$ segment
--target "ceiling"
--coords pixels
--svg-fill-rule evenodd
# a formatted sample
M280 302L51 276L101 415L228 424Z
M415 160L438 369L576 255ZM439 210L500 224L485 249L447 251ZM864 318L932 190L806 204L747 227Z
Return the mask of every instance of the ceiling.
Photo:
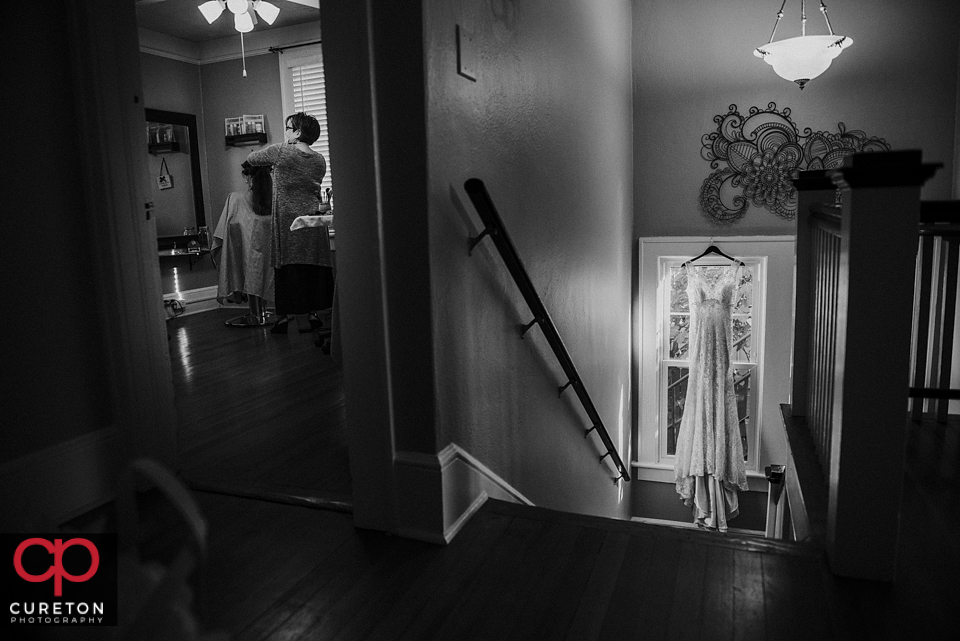
M196 43L239 35L233 24L233 15L226 9L213 24L209 24L197 8L206 0L132 0L136 4L137 22L139 27ZM268 0L281 10L273 25L269 25L261 19L256 22L254 32L273 29L319 20L319 9L305 4L319 5L319 0Z

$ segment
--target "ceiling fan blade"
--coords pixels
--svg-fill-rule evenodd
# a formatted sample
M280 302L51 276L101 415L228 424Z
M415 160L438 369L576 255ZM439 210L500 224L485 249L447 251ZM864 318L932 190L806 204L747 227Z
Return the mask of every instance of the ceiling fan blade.
M319 9L319 0L287 0L287 1L313 8Z

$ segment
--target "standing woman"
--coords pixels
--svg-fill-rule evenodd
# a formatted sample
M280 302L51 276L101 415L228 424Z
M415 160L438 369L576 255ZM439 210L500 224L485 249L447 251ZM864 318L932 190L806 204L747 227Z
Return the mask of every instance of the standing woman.
M272 260L275 271L275 297L277 320L271 330L272 334L286 333L290 319L297 316L301 331L310 331L311 327L304 315L330 308L332 304L334 281L328 231L326 227L307 227L291 232L291 225L298 216L316 215L321 194L321 182L326 172L326 161L322 155L310 148L320 135L320 126L316 118L304 113L297 113L286 117L286 142L272 145L251 153L246 160L252 165L267 165L272 167L273 187L272 239L273 249Z

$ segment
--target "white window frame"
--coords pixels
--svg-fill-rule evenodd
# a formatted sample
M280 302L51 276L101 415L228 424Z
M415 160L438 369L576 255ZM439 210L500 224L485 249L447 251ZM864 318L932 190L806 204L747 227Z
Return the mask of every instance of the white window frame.
M315 44L296 48L283 52L278 56L279 60L281 81L281 97L284 119L288 116L299 111L295 99L292 69L306 64L323 64L322 52L320 44ZM324 97L324 106L320 113L307 112L317 117L321 128L321 137L310 147L324 155L327 165L327 171L322 184L323 188L332 188L332 162L329 149L329 132L326 116L326 97Z
M661 258L674 259L681 257L685 260L700 254L709 244L716 244L728 255L765 261L764 336L757 345L757 357L762 366L759 376L756 457L751 460L747 473L750 491L766 491L767 485L763 472L766 465L782 464L787 448L781 429L775 429L781 422L779 410L780 403L789 403L792 346L795 236L753 236L749 237L654 237L638 239L639 273L634 312L637 411L635 417L634 447L630 457L634 476L637 480L674 483L674 457L661 456L661 440L667 438L660 425L665 425L665 416L661 422L661 378L660 359L662 352L662 307L660 283L663 278Z

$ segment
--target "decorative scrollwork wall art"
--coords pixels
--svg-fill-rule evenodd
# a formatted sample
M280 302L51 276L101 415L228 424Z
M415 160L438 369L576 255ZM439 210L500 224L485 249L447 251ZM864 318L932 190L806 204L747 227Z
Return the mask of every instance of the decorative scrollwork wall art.
M838 132L814 131L806 127L801 135L790 117L790 108L778 110L775 102L770 102L765 110L751 106L747 118L739 113L736 104L730 105L728 113L715 116L717 130L702 137L701 155L714 170L701 185L699 204L701 211L715 223L733 224L745 215L750 204L767 209L778 217L788 220L795 218L797 203L796 191L791 181L802 170L830 169L840 167L845 157L856 152L887 151L891 148L883 138L869 137L861 130L847 131L843 122L838 123Z

